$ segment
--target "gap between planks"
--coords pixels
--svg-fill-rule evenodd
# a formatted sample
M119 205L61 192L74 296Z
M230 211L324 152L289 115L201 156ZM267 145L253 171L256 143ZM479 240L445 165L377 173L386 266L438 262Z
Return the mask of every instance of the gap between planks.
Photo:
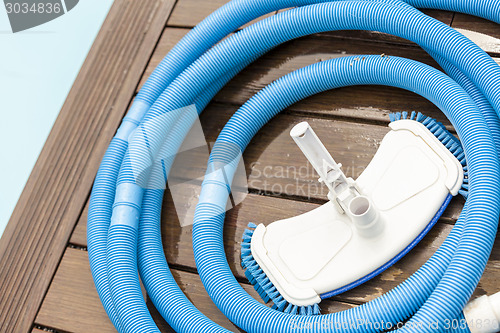
M21 196L0 243L0 263L2 267L0 293L3 301L0 307L0 330L7 332L26 332L31 329L33 321L56 270L72 231L86 201L100 159L125 111L167 20L173 4L171 0L148 0L140 2L116 2L112 7L94 43L59 115Z
M45 327L49 327L62 332L71 332L76 333L92 331L106 333L115 331L102 306L94 288L87 257L87 252L68 248L64 256L59 269L54 279L55 284L50 290L42 307L36 319L36 324ZM172 273L182 289L188 297L200 311L219 324L233 331L237 331L236 327L220 312L210 299L204 288L198 275L190 272L184 272L172 267ZM354 306L353 304L331 301L326 301L322 306L326 311L333 312L344 310ZM152 305L148 297L147 303L154 318L162 332L173 332L163 319L159 315ZM254 298L258 299L258 293L248 284L241 285Z

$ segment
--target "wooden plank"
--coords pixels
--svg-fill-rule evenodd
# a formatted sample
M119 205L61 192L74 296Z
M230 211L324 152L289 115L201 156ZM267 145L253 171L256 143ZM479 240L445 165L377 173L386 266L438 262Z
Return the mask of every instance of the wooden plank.
M303 38L286 43L268 53L244 70L225 87L221 91L214 99L219 102L240 105L264 87L280 77L290 72L316 62L348 55L364 53L373 54L386 54L414 59L434 66L438 66L425 52L416 47L408 46L404 47L393 45L356 40L348 40L323 34L312 37ZM379 122L388 122L388 113L392 112L414 110L423 112L450 126L446 118L433 104L421 97L409 92L394 88L374 86L362 86L338 89L313 96L292 106L290 110L305 112L314 114L356 119L363 119ZM187 33L186 29L167 28L165 33L161 39L142 80L142 84L168 51Z
M313 203L301 202L279 198L249 194L243 202L228 212L225 223L224 238L227 258L231 268L238 278L245 279L243 271L240 266L240 255L241 237L246 225L250 222L269 224L273 221L297 215L312 210L320 205ZM336 300L358 303L367 301L391 289L401 282L420 267L434 252L446 237L452 226L447 224L439 223L427 237L408 255L389 270L375 279L345 294L338 296ZM192 231L191 226L181 227L171 196L167 191L162 214L162 237L168 262L172 265L180 265L195 270L195 263L193 254L191 237ZM498 267L498 259L493 259L489 266L489 273L485 275L485 280L480 286L478 290L494 291L495 287L491 279L500 267ZM85 244L84 240L79 240Z
M230 1L228 0L208 0L201 2L194 0L178 0L176 5L168 22L168 26L175 27L180 27L191 28L195 26L205 18L219 8ZM453 13L444 11L432 10L423 10L423 12L447 24L451 24ZM286 10L286 9L277 11L280 12Z
M445 11L435 10L427 10L421 10L428 15L456 29L475 43L491 56L496 57L500 57L500 28L498 24L484 19L459 13L453 13ZM325 33L328 35L368 41L377 41L385 43L404 45L412 45L416 46L416 44L408 40L384 33L369 31L341 31Z
M224 231L224 241L227 259L232 270L239 279L245 279L243 271L240 266L240 255L241 237L246 226L249 222L269 224L273 221L297 215L312 210L320 205L314 203L297 201L280 198L249 194L245 200L227 213ZM406 256L383 274L364 284L348 292L334 298L342 302L359 303L369 301L393 288L406 279L431 257L447 236L453 225L438 223L426 237ZM170 265L185 267L195 271L195 263L192 249L191 226L181 227L171 195L167 192L163 206L162 215L162 238L167 259ZM476 295L496 293L498 288L495 277L500 273L500 239L496 243L485 273L476 291Z
M418 45L406 39L392 35L375 31L369 31L352 30L348 31L334 31L325 33L325 35L345 38L350 39L354 39L373 42L387 43L399 45L404 46L411 45L416 46ZM423 9L422 12L446 24L447 25L451 25L452 21L453 21L454 13L446 11L427 9Z
M86 236L87 229L86 227L87 223L87 218L89 205L89 201L87 201L85 205L81 215L78 221L72 234L69 242L72 244L76 245L83 248L87 248L87 234Z
M312 117L308 115L301 115L285 113L279 115L263 128L252 141L244 154L244 158L249 187L252 193L291 198L319 203L326 202L326 190L317 181L318 177L301 152L289 136L289 131L293 126L301 121L308 121L313 127L328 149L338 162L342 163L344 171L350 177L357 178L371 160L377 149L384 135L389 131L389 127L370 124L357 124L345 121ZM201 115L200 119L207 142L214 143L222 127L236 110L235 106L213 103L208 108L206 112ZM178 161L174 162L173 170L185 170L184 166L189 164L189 172L182 172L183 178L196 179L205 175L207 155L194 149L190 154L182 154L182 164ZM86 212L88 208L87 203L70 241L79 246L86 247ZM453 200L449 207L443 215L442 220L452 223L458 218L463 205L463 200L459 197Z
M193 27L201 21L207 16L228 2L230 0L208 0L204 1L188 0L181 0L177 1L171 16L167 22L168 26L189 27Z
M339 39L324 35L320 35L312 37L303 38L289 42L273 50L251 65L235 78L215 97L216 101L241 105L263 88L282 76L296 70L317 62L349 55L372 54L379 55L384 54L412 59L437 67L437 65L426 53L415 47L403 47L378 43L371 43L363 41ZM434 105L423 98L412 93L394 88L375 86L341 88L313 96L290 107L291 110L340 117L367 119L371 121L388 122L388 113L399 111L421 111L436 118L440 121L447 122L442 114Z
M192 28L217 9L228 2L228 0L214 0L204 1L200 3L195 0L179 0L168 23L168 26L175 27ZM461 29L466 29L483 33L484 34L499 38L500 34L500 30L497 24L478 18L462 14L439 10L423 9L422 11L426 14L448 25L453 23L453 27ZM405 45L414 43L402 38L382 33L370 31L341 31L328 33L333 36L370 41L377 41ZM478 35L473 34L468 36L486 51L492 54L499 54L500 45L497 43L486 42ZM256 20L244 26L247 26L258 20ZM265 17L271 16L267 14Z
M82 332L116 332L105 312L101 304L94 286L88 262L88 256L86 251L68 248L65 253L63 259L36 319L36 324L53 328L58 330L76 333ZM217 308L212 302L204 288L198 275L191 273L173 269L174 277L183 291L196 307L215 322L232 331L238 330ZM173 332L166 322L161 318L148 298L147 302L158 325L163 332ZM353 305L340 302L330 301L325 303L324 309L331 312L345 310ZM254 297L259 297L251 285L243 284L244 289Z
M285 112L274 118L259 131L245 151L243 156L246 168L249 188L258 193L286 197L298 197L302 200L318 202L324 202L326 197L326 189L322 188L317 181L318 177L301 152L290 137L289 133L292 127L302 121L308 121L322 140L329 151L343 167L344 172L350 177L357 178L370 162L378 147L384 135L389 131L389 127L362 123L357 124L347 121L333 119L312 117L308 115ZM221 124L225 124L236 110L234 106L218 104L211 104L208 111L202 114L200 119L207 142L215 142L221 128ZM201 177L205 174L207 156L194 149L191 154L182 154L182 163L174 162L173 171L182 170L183 178L194 179ZM457 198L442 217L451 222L457 219L462 207L463 201ZM186 165L191 167L187 170L182 167Z
M239 278L244 279L243 271L240 266L240 255L241 237L248 222L268 224L276 220L294 216L317 207L317 204L300 202L278 198L249 195L243 202L227 213L224 232L224 241L227 259L232 270ZM422 265L437 249L445 239L452 227L448 224L438 223L426 237L404 258L383 274L354 289L336 297L335 299L347 302L360 303L371 300L393 288L406 279ZM172 264L179 264L194 267L194 258L192 250L191 235L192 230L190 226L180 227L178 217L174 214L175 210L171 199L167 196L163 206L162 219L162 237L168 262ZM489 263L488 268L476 292L477 295L485 293L495 293L499 287L495 285L496 277L500 269L499 258L493 256ZM495 246L494 253L500 252L500 240Z
M101 304L94 286L90 271L87 252L75 249L68 248L66 251L48 292L35 320L36 324L75 333L80 332L116 332Z
M322 60L353 54L367 53L376 54L382 53L409 58L435 66L438 66L424 51L416 47L408 46L404 47L358 40L346 40L324 34L304 38L289 42L268 53L251 65L230 82L214 99L219 102L241 105L261 89L280 77L292 71ZM325 116L331 116L354 119L363 119L379 122L387 122L389 112L416 110L433 117L446 124L448 128L452 129L451 124L437 107L425 99L410 92L394 88L375 86L363 86L359 87L348 87L326 92L313 96L290 107L290 110ZM187 33L186 29L167 28L166 32L160 41L142 80L141 85L166 53Z
M493 55L500 55L500 29L496 23L479 18L463 14L439 10L423 9L424 13L448 25L453 24L453 28L464 29L480 33L478 34L465 32L466 36L476 43L487 52ZM214 0L204 1L200 3L195 0L179 0L168 23L168 26L175 27L192 28L221 6L228 2L228 0ZM329 32L327 35L351 39L355 39L367 41L379 41L385 43L393 43L403 45L414 44L414 43L402 38L382 33L370 31L339 31L337 32ZM486 38L487 37L479 35L484 34L497 39ZM279 12L285 11L281 9ZM461 30L462 34L465 31Z
M0 242L0 279L2 283L0 287L0 332L25 332L29 331L74 227L85 203L100 160L128 105L173 6L173 0L148 0L139 2L129 1L119 1L115 2L70 92L28 181Z
M397 38L381 37L379 33L355 31L338 33L326 33L319 35L323 38L305 38L287 43L257 61L234 80L216 97L216 101L241 104L272 81L289 72L320 60L328 59L344 55L365 53L376 54L382 53L410 58L436 66L427 54L416 46ZM450 126L448 121L432 104L413 94L383 87L364 87L360 88L348 88L320 94L311 98L307 103L307 111L349 117L357 117L380 121L384 121L389 110L396 111L413 110L421 105L427 113ZM160 41L159 46L146 73L146 77L169 50L187 31L175 30ZM432 10L426 12L450 25L452 13ZM411 46L419 49L395 47L395 45L389 46L384 42L395 43L399 46ZM291 109L304 110L304 103L300 102ZM179 4L180 8L185 4L187 9L191 0L182 0ZM383 40L384 44L375 46L374 40ZM484 42L471 36L473 40L477 42L484 47ZM496 25L489 29L500 33L500 29ZM460 18L454 25L462 27ZM340 42L337 37L344 37L349 39ZM186 12L185 19L189 21ZM398 99L395 95L401 95Z
M265 55L239 74L215 97L215 101L240 105L264 87L280 77L292 71L319 61L347 55L364 53L375 54L386 54L413 59L437 67L436 63L422 50L416 46L406 45L406 46L369 42L363 39L357 40L339 38L326 33L296 40L286 43ZM433 104L421 97L409 92L394 88L374 86L363 86L338 89L313 96L292 106L290 110L347 118L364 119L380 122L387 122L389 112L416 110L433 117L446 124L448 128L452 129L451 125L444 115ZM167 52L187 33L188 29L167 28L163 38L161 39L142 80L141 85Z
M224 240L227 258L233 272L240 278L244 278L243 271L240 266L240 255L241 237L248 222L268 224L276 220L294 216L317 207L317 204L301 202L276 198L249 195L243 202L227 213L224 232ZM428 235L406 256L387 271L370 281L346 293L339 295L336 299L348 302L359 303L368 301L388 291L403 281L419 268L437 249L445 239L452 227L451 225L438 223ZM194 257L192 251L191 234L192 230L190 226L180 227L171 198L167 195L164 203L162 215L162 237L168 262L172 264L179 264L194 267ZM496 293L498 289L495 276L500 272L500 239L496 244L485 274L477 290L476 295Z
M494 22L481 18L473 16L460 13L456 13L452 23L452 27L456 28L460 28L478 32L489 35L496 38L500 38L500 28L498 24Z
M172 27L187 27L192 28L217 9L229 2L229 0L206 0L202 1L190 0L182 0L178 1L167 24ZM245 27L274 14L275 13L270 13L254 20L243 26Z

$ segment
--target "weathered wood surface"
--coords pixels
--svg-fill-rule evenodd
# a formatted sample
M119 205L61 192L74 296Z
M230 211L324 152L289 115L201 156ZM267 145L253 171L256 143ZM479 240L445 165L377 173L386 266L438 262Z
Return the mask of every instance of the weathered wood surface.
M151 0L138 3L132 1L116 2L70 95L12 218L18 225L10 224L0 245L0 266L9 268L0 273L5 282L0 286L1 296L9 301L0 304L0 332L40 332L48 329L58 332L114 332L113 328L98 299L89 270L86 249L86 215L91 184L103 153L132 97L165 54L197 23L227 0L178 0L169 18L173 2ZM389 112L417 110L436 118L451 126L437 108L424 99L409 92L391 88L362 86L341 89L317 95L290 107L264 127L253 140L244 155L250 192L243 202L228 212L224 232L225 248L230 267L249 293L259 299L246 281L239 263L239 251L242 232L248 222L267 223L308 211L325 202L325 194L317 182L317 177L289 136L289 129L299 121L308 120L334 157L344 165L347 174L356 177L368 164L386 132ZM435 66L435 62L419 47L406 40L374 32L351 31L323 33L292 41L276 48L243 71L220 92L200 118L207 141L212 143L231 115L253 94L281 76L312 63L351 54L385 54L410 58ZM181 288L192 302L213 320L233 331L238 331L212 303L202 286L194 264L190 225L181 227L171 196L167 191L162 214L162 236L167 259ZM458 216L464 200L456 199L436 226L410 254L380 276L353 290L322 303L323 313L340 311L373 299L394 287L409 276L429 258L447 236ZM464 15L440 11L425 11L448 25L500 38L498 25ZM475 296L498 291L497 277L500 269L500 243L498 240ZM194 177L204 173L206 155L195 152L186 159L192 165L184 177ZM472 34L471 38L493 56L499 56L497 41ZM159 327L165 332L172 331L156 311L148 298L148 304Z
M140 2L130 1L115 1L100 32L70 92L36 164L0 242L0 300L0 332L25 332L29 331L67 245L69 239L86 201L101 158L109 142L126 110L158 39L162 32L174 4L174 0L148 0Z
M61 331L78 333L91 332L116 332L105 312L95 290L90 271L87 252L78 249L68 248L65 253L60 266L53 280L53 286L49 291L37 316L36 323L43 327L54 327ZM236 331L237 329L218 309L213 303L205 290L198 275L194 273L173 269L173 275L183 291L192 302L199 309L211 319L230 330ZM162 320L149 299L147 299L148 306L152 309L158 324L165 332L173 332L166 322ZM353 305L340 302L327 302L326 311L341 311L349 308ZM242 285L253 297L258 298L257 292L248 284Z
M297 215L318 207L316 203L298 201L276 197L249 194L243 202L228 212L225 224L224 234L226 254L232 270L240 279L245 280L244 274L239 264L241 237L246 225L251 222L268 224L277 220ZM371 281L353 290L338 296L336 299L355 304L368 301L394 287L418 269L435 251L446 237L453 225L443 222L439 222L424 240L402 260L385 273ZM192 230L190 226L181 227L175 209L171 196L167 193L163 208L162 217L162 237L167 258L170 265L195 272L195 265L192 247L191 234ZM500 256L493 254L487 267L490 273L485 275L477 290L478 294L494 292L498 288L495 283L496 277L500 270ZM86 247L86 239L74 236L71 241L81 247ZM500 253L500 242L496 243L494 253ZM84 225L79 225L83 235Z

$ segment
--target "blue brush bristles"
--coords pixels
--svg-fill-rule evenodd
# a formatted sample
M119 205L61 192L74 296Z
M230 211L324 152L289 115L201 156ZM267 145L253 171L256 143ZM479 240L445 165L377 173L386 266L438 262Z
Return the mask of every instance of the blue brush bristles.
M459 139L449 132L443 124L430 117L423 115L422 113L413 111L410 114L407 111L399 112L388 114L391 122L407 119L417 121L421 123L438 138L443 145L456 157L463 167L464 175L464 180L461 188L459 192L464 198L467 198L468 192L468 171L464 151Z
M241 249L241 264L245 271L245 275L266 304L270 301L274 303L273 308L286 313L304 315L308 316L321 314L319 304L307 306L297 306L286 301L266 275L254 258L251 251L251 242L254 231L257 225L249 222L248 227L243 233ZM405 111L389 114L390 121L393 122L407 119L417 121L421 123L435 135L440 141L457 159L463 167L464 173L464 181L459 192L464 198L467 198L468 190L468 172L464 152L460 141L448 131L444 125L432 118L419 113L413 112L409 113Z
M318 304L306 306L296 306L286 301L266 275L255 260L251 252L251 241L254 230L257 226L253 223L249 223L248 228L244 232L242 239L241 252L241 264L245 271L245 275L252 285L254 285L254 288L259 294L265 303L272 301L273 303L273 308L286 313L293 314L307 315L308 316L320 314L320 309Z

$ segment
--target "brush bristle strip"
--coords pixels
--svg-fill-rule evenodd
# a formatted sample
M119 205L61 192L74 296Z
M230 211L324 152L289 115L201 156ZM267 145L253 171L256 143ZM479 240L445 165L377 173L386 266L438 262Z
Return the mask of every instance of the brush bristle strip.
M273 302L273 308L288 314L298 314L307 316L318 315L320 314L320 309L319 304L317 304L306 306L297 306L286 301L255 260L251 252L251 241L254 231L257 226L253 223L249 223L248 228L243 233L241 249L241 264L245 271L245 275L249 281L265 303Z

